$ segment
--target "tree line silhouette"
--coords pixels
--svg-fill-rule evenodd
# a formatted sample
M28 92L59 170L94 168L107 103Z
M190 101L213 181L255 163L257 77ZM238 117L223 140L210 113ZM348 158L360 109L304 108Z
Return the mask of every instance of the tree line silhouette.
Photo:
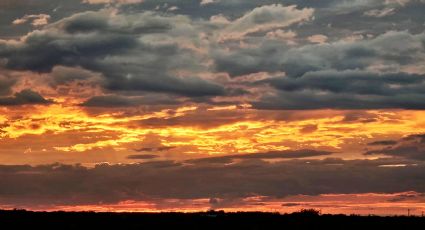
M425 229L425 218L417 216L396 216L390 217L374 216L340 215L321 214L319 210L311 209L304 209L290 214L285 214L262 212L237 212L227 213L223 211L216 211L212 210L207 212L187 213L172 212L166 213L119 213L103 212L99 213L95 212L37 212L22 210L0 210L0 229L87 229L91 228L96 229L199 229L212 229L216 230L229 229L305 229L320 229L324 228L337 229L357 229L365 227L372 228L400 228Z

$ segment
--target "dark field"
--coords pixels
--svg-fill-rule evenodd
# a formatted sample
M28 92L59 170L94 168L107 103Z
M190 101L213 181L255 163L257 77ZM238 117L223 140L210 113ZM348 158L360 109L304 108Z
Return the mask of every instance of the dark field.
M307 228L310 229L357 229L366 227L399 229L403 228L410 229L425 229L425 218L421 217L405 216L390 217L366 216L324 215L320 215L314 212L301 212L290 214L286 214L251 212L229 213L219 212L185 213L105 213L83 212L32 212L20 210L12 211L0 211L0 229L90 229L198 229L301 229Z

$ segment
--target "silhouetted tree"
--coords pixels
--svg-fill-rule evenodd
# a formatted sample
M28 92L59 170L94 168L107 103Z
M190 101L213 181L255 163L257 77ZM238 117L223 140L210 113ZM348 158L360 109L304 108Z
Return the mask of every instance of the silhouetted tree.
M300 211L296 212L295 212L291 215L299 216L312 217L319 216L321 215L321 211L320 210L312 209L301 209Z

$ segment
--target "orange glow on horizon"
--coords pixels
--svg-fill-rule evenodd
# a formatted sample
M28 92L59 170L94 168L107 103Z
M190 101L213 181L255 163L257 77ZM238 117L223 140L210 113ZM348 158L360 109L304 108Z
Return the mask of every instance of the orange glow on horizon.
M315 196L306 196L302 195L292 196L286 198L250 197L238 200L232 203L220 205L212 205L209 199L166 199L146 201L122 201L115 204L80 205L62 206L22 207L29 210L38 211L67 211L74 212L83 211L106 212L145 212L149 213L170 212L183 212L187 213L196 212L204 212L210 210L222 210L226 212L278 212L282 214L295 212L305 208L311 208L321 210L321 214L344 214L348 215L352 214L363 215L406 215L409 208L411 215L420 215L425 209L425 200L414 200L416 199L395 202L390 200L398 196L411 194L415 192L404 192L406 193L384 194L373 193L357 194L327 194ZM0 208L8 209L7 205Z

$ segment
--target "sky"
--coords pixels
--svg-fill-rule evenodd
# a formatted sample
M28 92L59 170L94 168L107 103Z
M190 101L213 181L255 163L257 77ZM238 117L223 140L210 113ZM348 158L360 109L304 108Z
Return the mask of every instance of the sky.
M33 210L158 211L203 211L211 209L231 211L265 211L290 212L305 208L315 208L327 213L394 215L410 213L420 215L425 209L425 15L425 0L249 0L0 0L0 208L23 208Z

